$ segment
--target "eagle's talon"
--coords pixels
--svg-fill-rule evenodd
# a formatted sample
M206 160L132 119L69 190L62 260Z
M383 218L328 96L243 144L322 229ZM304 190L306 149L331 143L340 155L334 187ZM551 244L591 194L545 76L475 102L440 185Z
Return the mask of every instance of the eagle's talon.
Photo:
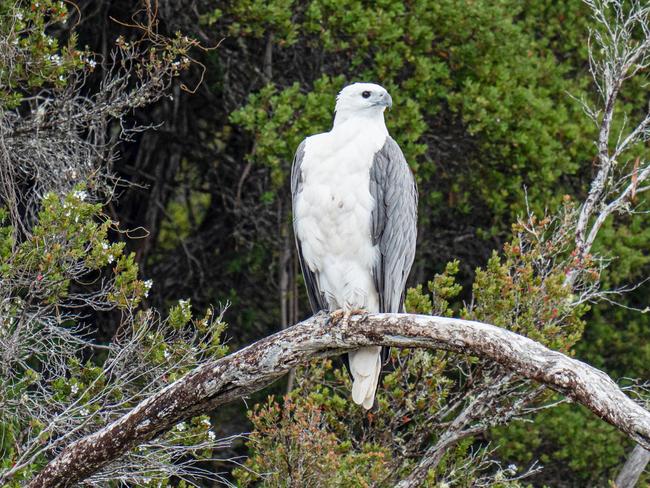
M330 323L331 323L335 325L339 323L343 318L347 319L346 314L346 313L343 309L338 309L330 313Z
M354 309L349 312L348 317L348 318L353 315L359 315L363 318L367 316L368 315L368 311L367 310L362 308L357 308L359 309Z

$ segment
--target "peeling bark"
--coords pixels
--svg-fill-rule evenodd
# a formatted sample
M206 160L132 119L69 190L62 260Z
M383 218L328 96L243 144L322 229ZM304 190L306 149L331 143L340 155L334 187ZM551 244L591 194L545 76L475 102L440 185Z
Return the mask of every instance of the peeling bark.
M230 355L200 367L140 404L123 417L95 433L68 446L29 483L29 488L70 486L84 479L137 445L162 433L180 421L208 411L267 386L293 368L313 358L333 356L362 346L377 345L406 348L442 349L493 360L519 375L542 383L580 403L646 448L650 450L650 413L625 395L606 374L584 363L552 350L530 339L492 325L471 321L441 317L406 314L377 314L358 316L334 324L325 314L315 316L266 338Z

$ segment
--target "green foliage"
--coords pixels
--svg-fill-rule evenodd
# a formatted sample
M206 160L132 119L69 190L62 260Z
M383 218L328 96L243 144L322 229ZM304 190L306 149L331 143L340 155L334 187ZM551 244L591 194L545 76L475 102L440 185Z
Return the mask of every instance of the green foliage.
M338 59L334 72L314 78L312 87L295 84L285 87L270 85L251 95L246 106L232 114L231 122L252 132L255 144L249 155L256 163L272 165L276 184L285 179L296 146L306 134L327 130L331 119L335 93L352 80L378 80L393 93L396 109L387 115L388 127L398 140L421 182L449 181L458 210L468 212L480 201L498 214L521 208L523 184L528 184L530 199L548 201L558 195L551 188L560 176L577 172L579 157L586 155L589 130L585 120L575 116L580 110L563 92L578 94L580 87L564 77L572 67L567 63L560 63L543 38L539 40L532 35L530 25L537 19L517 2L472 2L461 7L454 1L383 2L379 5L361 1L345 2L315 0L307 2L290 2L301 6L289 16L290 9L280 5L264 6L256 2L239 2L218 12L226 18L237 18L228 27L232 35L264 37L272 32L282 49L293 45L297 35L306 44ZM431 156L432 145L424 137L427 126L447 112L462 123L469 136L475 141L467 167L451 176L436 170L441 162ZM293 22L290 29L281 27L290 16ZM428 198L437 199L437 189Z
M443 273L436 274L433 280L428 282L427 289L430 295L423 292L423 285L418 285L413 288L408 289L405 301L405 308L407 312L452 317L453 311L450 307L450 301L457 297L462 290L462 286L455 282L455 278L459 270L459 261L448 262Z
M280 401L271 396L248 413L254 428L248 442L250 456L243 467L235 470L233 474L242 487L260 483L264 487L305 486L335 487L340 486L392 486L412 470L425 441L431 441L435 435L429 419L438 419L453 383L443 375L447 364L445 355L416 350L411 352L393 351L392 361L396 366L394 371L386 375L377 396L379 408L366 414L348 400L350 381L341 370L333 369L331 361L315 363L297 373L300 385ZM437 468L429 473L429 486L471 486L478 475L492 472L490 479L484 478L486 487L515 488L523 486L510 478L514 473L484 465L484 451L474 449L472 439L467 439L448 451ZM474 463L468 466L466 458L474 455Z
M491 433L491 437L500 445L499 452L502 459L519 464L526 464L537 460L545 467L540 477L540 482L562 479L572 479L577 486L602 486L606 479L614 479L621 467L625 454L634 446L627 437L580 406L565 404L535 415L533 423L516 423L504 428L497 429Z
M314 90L306 94L302 93L297 83L281 91L272 85L268 85L259 92L250 96L246 106L232 113L230 121L255 134L255 151L248 155L249 160L270 167L272 183L271 190L276 191L286 184L286 179L295 150L306 133L312 131L314 127L322 127L322 131L326 130L331 123L331 108L334 104L335 92L331 86L342 86L343 82L342 78L323 77L315 82Z
M577 355L595 367L609 372L614 378L650 378L650 319L647 313L643 314L620 307L613 311L602 305L594 308L594 312L585 333L585 341L577 345ZM639 297L648 296L648 285L639 290ZM641 301L640 306L647 305Z
M292 19L294 0L280 0L272 2L268 2L261 0L253 0L249 2L240 2L236 1L230 2L224 10L236 20L229 25L228 34L234 36L251 37L264 37L271 31L280 43L290 45L296 42L298 31ZM205 18L209 24L214 23L223 13L219 8Z
M377 445L367 444L358 452L354 452L352 442L348 439L338 437L335 432L328 429L326 417L345 408L345 400L326 389L314 393L314 398L301 398L294 394L285 399L282 408L271 396L266 405L258 405L249 417L256 428L249 442L260 455L255 455L246 465L246 469L238 469L235 474L242 486L248 486L260 477L255 473L270 473L264 478L264 486L272 487L297 486L367 486L371 483L377 483L390 474L387 464L391 454ZM324 400L328 407L322 408Z
M108 232L116 224L101 214L101 205L85 202L87 194L82 188L61 198L53 194L46 195L31 236L15 246L11 255L5 255L2 265L2 278L8 280L31 279L38 292L43 295L46 303L55 304L67 297L72 282L85 278L89 274L113 263L114 286L110 292L109 301L121 307L134 307L139 303L145 290L144 282L137 279L138 268L131 255L124 255L124 243L111 244L107 239ZM11 227L4 227L2 233L5 237L4 249L9 249L13 239ZM79 274L79 266L84 270Z
M190 193L186 198L170 201L167 207L166 211L169 217L168 220L163 221L159 236L161 248L166 249L172 249L191 235L192 229L192 223L203 220L210 205L210 194L200 191Z
M473 298L471 307L465 309L462 314L464 318L486 322L527 336L556 350L567 351L578 341L584 331L584 322L580 319L588 309L586 305L575 306L572 289L565 283L568 266L566 253L572 242L572 233L562 231L561 227L565 221L555 222L547 217L538 222L536 218L532 217L527 228L523 222L513 225L515 238L504 246L503 257L494 252L485 269L477 269L473 288ZM598 279L598 273L592 268L594 263L584 262L582 272L588 279ZM559 235L565 238L557 241L552 238ZM571 210L568 206L565 215L571 215Z
M7 45L3 48L17 51L13 54L14 64L0 69L0 107L11 109L19 105L26 90L34 90L46 85L61 89L66 86L70 72L80 68L88 61L94 67L94 61L90 61L88 54L76 48L76 35L70 36L66 44L61 46L58 38L49 34L52 29L66 23L68 16L68 7L65 2L52 0L24 1L3 0L0 4L0 27L0 36L6 38Z
M65 196L46 194L36 222L29 236L17 239L13 228L3 221L0 226L0 268L2 275L2 315L0 319L0 343L13 345L13 350L4 352L0 373L0 475L12 469L9 485L17 487L41 468L49 459L49 450L39 448L75 428L79 436L97 429L121 415L155 390L173 382L204 361L221 357L229 350L220 340L226 324L209 309L202 318L194 319L189 300L180 300L165 320L157 319L152 310L134 312L152 286L151 280L141 281L132 254L124 254L124 243L111 243L108 238L109 230L117 230L117 225L102 213L101 204L87 202L88 193L81 186ZM209 417L204 415L195 418L161 437L156 445L139 447L139 455L161 456L160 443L187 446L187 455L197 460L209 459L215 435L210 429ZM124 318L123 329L105 354L89 355L83 351L88 344L81 316L75 311L81 308L120 309ZM154 471L148 476L159 481L167 479ZM171 464L174 450L165 455ZM0 218L6 219L6 211L0 210Z
M12 229L6 225L0 233L5 237L3 248L7 251L13 247L13 252L4 254L2 266L2 278L8 280L31 279L38 292L44 296L47 303L56 304L67 297L71 284L113 263L113 286L109 294L109 302L124 308L137 306L146 290L145 283L137 279L137 266L133 260L133 255L124 255L124 243L109 243L107 236L108 232L116 224L101 214L101 205L86 202L87 192L80 188L62 198L52 194L46 195L36 223L29 238L18 244L13 243ZM84 273L79 273L80 266Z

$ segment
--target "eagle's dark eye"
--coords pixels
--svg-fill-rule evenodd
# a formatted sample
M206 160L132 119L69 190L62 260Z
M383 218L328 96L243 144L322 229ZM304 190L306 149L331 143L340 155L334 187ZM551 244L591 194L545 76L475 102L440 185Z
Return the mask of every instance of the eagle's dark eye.
M362 97L365 98L369 98L371 94L371 92L369 91L366 91L362 92Z

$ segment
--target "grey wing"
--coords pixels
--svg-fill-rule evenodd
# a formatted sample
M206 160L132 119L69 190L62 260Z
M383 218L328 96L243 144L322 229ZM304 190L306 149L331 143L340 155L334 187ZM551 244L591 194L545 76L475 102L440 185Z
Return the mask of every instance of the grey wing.
M295 240L301 267L311 307L314 314L322 310L327 310L327 303L324 296L320 291L316 275L309 268L303 257L301 241L297 236L295 217L293 223ZM302 191L303 184L301 165L304 156L305 140L299 146L294 157L292 168L291 177L292 207L295 215L296 196Z
M399 146L389 135L382 149L376 153L370 172L370 190L375 202L375 208L372 213L372 231L373 243L378 246L380 253L379 258L373 270L373 276L379 295L380 312L403 312L403 307L406 283L415 255L417 232L417 190L414 177Z

